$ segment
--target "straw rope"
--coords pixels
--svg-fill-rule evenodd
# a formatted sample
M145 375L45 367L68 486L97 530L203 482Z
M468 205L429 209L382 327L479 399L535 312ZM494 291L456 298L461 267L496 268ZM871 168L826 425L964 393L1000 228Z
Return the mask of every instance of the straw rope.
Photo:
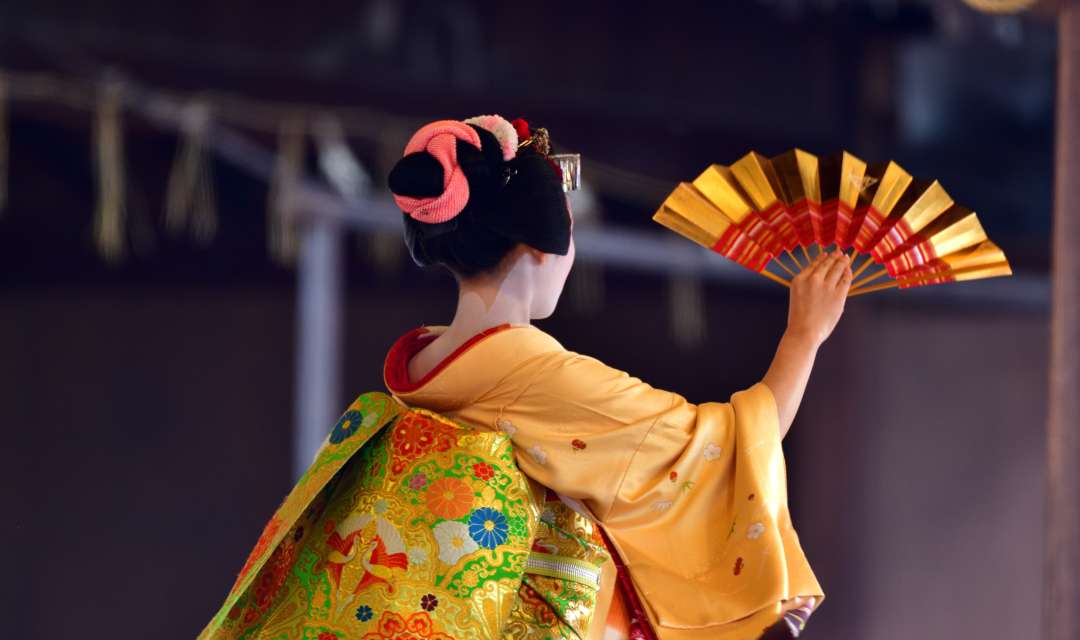
M124 165L123 129L120 116L122 99L122 86L115 82L102 85L97 104L94 133L95 137L94 158L98 181L98 202L94 219L94 240L102 256L110 262L119 262L125 255L124 229L125 225L125 193L126 189Z

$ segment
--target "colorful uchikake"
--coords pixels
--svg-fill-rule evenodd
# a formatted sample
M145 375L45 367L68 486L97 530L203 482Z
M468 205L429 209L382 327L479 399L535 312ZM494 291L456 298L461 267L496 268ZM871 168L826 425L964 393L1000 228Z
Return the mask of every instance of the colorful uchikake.
M610 558L595 524L558 501L532 494L525 476L515 466L511 441L505 433L478 429L421 409L403 407L384 394L374 393L358 397L343 417L314 462L268 524L220 611L200 635L201 640L237 640L266 636L293 640L355 637L370 640L405 637L444 640L513 635L536 629L538 619L551 622L544 629L565 638L588 630L598 594L600 569ZM456 464L458 456L474 461L466 467ZM550 517L540 524L541 507Z

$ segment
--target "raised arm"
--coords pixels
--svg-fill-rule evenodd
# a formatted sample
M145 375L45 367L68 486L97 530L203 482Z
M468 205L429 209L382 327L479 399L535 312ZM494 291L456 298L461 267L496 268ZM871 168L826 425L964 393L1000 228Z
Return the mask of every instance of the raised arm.
M831 254L819 254L808 267L791 280L788 325L780 341L774 358L762 381L773 393L778 408L780 436L784 437L789 429L803 397L818 348L832 332L842 314L852 276L849 258L842 252L836 251Z

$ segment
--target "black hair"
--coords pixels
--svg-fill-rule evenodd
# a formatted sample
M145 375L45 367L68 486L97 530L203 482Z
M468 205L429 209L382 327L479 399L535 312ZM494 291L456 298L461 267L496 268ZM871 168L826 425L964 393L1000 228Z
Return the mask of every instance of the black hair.
M468 182L469 198L463 210L451 220L435 224L420 221L404 214L404 238L414 261L421 266L442 264L460 277L467 278L493 271L519 242L544 252L564 255L568 252L570 237L570 220L559 171L549 158L526 147L509 161L504 161L498 140L488 131L470 124L479 133L481 149L459 139L456 149L458 162ZM421 198L439 196L443 190L443 169L433 156L423 151L407 155L397 162L388 176L389 189L397 195Z

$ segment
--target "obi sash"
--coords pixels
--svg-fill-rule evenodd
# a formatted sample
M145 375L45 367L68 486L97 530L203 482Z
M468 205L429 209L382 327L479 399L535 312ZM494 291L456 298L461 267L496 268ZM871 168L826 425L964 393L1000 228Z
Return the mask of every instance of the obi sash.
M609 558L598 527L561 503L532 495L527 478L517 469L508 435L461 424L426 410L406 407L381 392L358 396L336 424L314 460L265 527L219 611L200 634L199 639L232 640L263 638L325 640L360 638L364 640L405 637L435 640L517 638L585 638L596 602L601 567Z

